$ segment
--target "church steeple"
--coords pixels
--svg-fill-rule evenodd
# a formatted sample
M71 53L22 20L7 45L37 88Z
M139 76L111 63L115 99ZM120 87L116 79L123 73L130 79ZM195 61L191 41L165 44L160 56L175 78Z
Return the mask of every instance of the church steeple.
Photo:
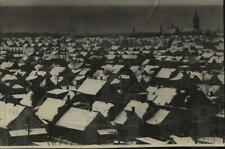
M200 29L200 25L199 24L200 20L199 22L199 17L196 9L194 14L193 21L193 27L195 31L199 31Z

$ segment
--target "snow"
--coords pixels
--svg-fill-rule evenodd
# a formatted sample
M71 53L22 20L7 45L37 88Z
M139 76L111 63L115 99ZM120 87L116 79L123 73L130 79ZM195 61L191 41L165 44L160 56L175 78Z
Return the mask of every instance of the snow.
M224 86L224 74L219 74L217 77L221 82Z
M51 75L55 76L59 76L59 74L63 72L65 69L65 67L55 66L57 67L53 67L50 72Z
M203 138L200 138L197 140L205 143L216 144L225 144L224 139L219 137L201 137Z
M59 99L51 98L47 98L44 103L41 104L43 105L41 105L36 113L36 115L40 117L40 118L45 120L52 121L54 117L58 112L58 108L63 106L65 103L65 101Z
M113 122L113 123L118 124L124 124L127 120L128 116L127 118L127 114L126 111L122 111L115 119Z
M171 80L173 81L182 79L183 77L183 73L179 72L176 76L170 79Z
M15 64L12 62L2 62L0 66L0 69L6 69L10 68Z
M216 117L223 118L225 118L225 109L222 109L218 114L217 112Z
M89 124L96 118L97 114L97 112L90 111L82 109L76 108L71 107L58 121L56 124L58 126L59 126L63 127L77 130L84 131Z
M92 79L86 79L78 89L77 91L84 94L95 95L99 92L99 90L103 87L106 82L107 81Z
M171 135L170 138L172 138L175 142L176 144L187 145L191 145L195 144L195 143L191 137L180 137L173 135Z
M7 74L1 79L3 82L8 81L17 80L17 77L14 75Z
M97 130L98 134L101 135L108 135L117 134L117 130L115 129L100 129L102 130Z
M148 103L143 103L139 101L135 100L130 100L130 101L127 105L124 110L127 111L132 111L132 107L136 108L135 109L135 112L138 116L141 120L142 119L144 115L147 111L147 110L149 107Z
M92 105L92 111L97 111L101 113L104 117L107 117L108 115L108 113L111 107L112 108L114 105L112 103L108 103L100 101L95 101Z
M156 78L160 78L169 79L171 75L176 69L170 68L162 68L158 73L156 76Z
M67 93L69 91L65 89L61 89L57 88L58 89L54 89L46 92L49 94L59 95L60 94Z
M28 129L21 129L17 130L13 130L9 131L10 136L12 137L27 136L28 135ZM34 135L42 135L47 134L47 132L45 128L33 128L29 130L31 131L30 132L29 135L33 136Z
M25 95L20 102L21 104L27 106L32 107L32 98L31 100L33 93L31 90L30 92L27 92L29 93Z
M154 100L153 102L158 105L162 105L169 104L177 93L175 88L159 88L156 92L155 90L155 94L153 91L154 97L155 98L150 100Z
M148 144L155 145L162 145L167 143L150 137L140 137L142 138L137 138L137 140Z
M170 111L164 110L165 109L161 109L157 111L153 116L154 117L152 117L148 120L146 121L148 124L157 125L163 122L165 118L169 115Z
M14 106L14 104L8 103L7 104L4 102L0 101L0 128L7 128L8 124L17 118L24 109L26 107L18 105Z

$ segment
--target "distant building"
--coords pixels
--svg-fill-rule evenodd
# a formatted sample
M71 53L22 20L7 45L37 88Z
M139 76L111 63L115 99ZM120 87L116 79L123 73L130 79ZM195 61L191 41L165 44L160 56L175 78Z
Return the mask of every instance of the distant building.
M193 27L195 31L199 31L200 29L200 24L199 26L200 20L196 9L195 12L193 19Z

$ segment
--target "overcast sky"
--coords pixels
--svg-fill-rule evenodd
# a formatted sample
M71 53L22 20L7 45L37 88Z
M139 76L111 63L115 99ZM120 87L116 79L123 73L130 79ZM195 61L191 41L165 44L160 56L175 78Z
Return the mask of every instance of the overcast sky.
M223 0L0 0L0 5L3 6L63 6L61 5L68 6L66 5L73 6L100 6L98 5L105 6L134 6L161 5L221 5L223 4Z
M133 26L135 27L137 32L158 32L161 24L165 29L172 24L176 26L189 29L193 28L192 20L195 10L197 10L200 18L200 27L203 29L217 30L218 28L223 29L223 13L222 0L63 0L0 0L0 24L0 32L33 32L68 33L112 33L131 32Z

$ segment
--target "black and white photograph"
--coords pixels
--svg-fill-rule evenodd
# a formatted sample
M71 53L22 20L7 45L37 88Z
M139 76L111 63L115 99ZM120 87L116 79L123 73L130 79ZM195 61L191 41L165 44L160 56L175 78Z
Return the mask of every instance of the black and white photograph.
M0 0L0 147L42 147L53 148L57 147L94 148L110 147L114 148L125 147L140 147L203 146L225 146L225 109L224 86L224 16L223 0Z

